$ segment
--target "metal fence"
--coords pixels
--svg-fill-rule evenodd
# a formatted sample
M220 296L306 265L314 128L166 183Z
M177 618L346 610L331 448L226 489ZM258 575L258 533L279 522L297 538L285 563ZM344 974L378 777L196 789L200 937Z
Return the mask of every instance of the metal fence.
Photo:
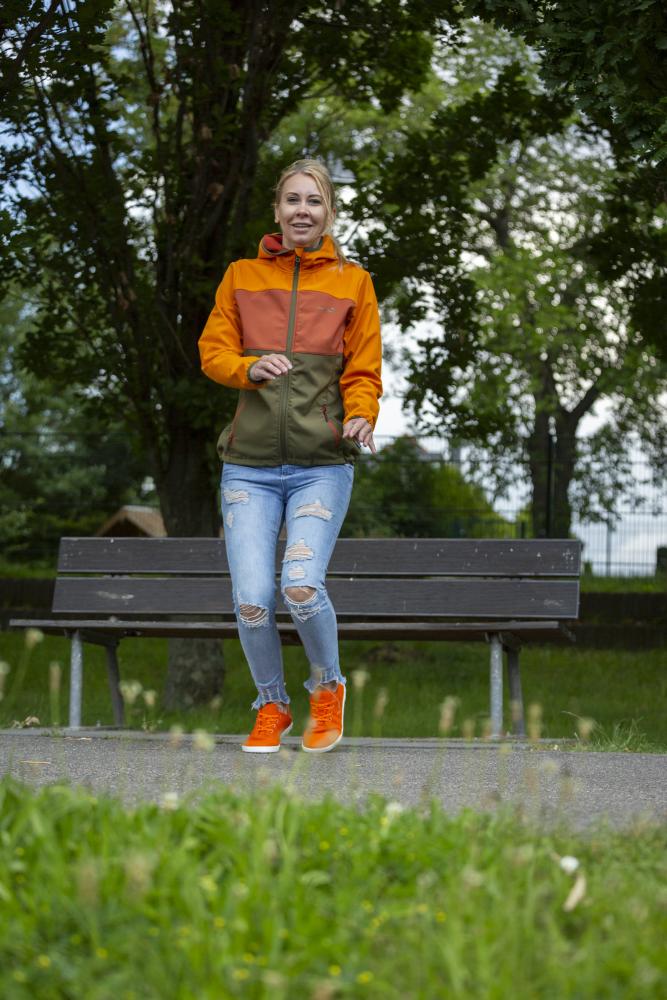
M594 511L586 520L575 516L570 533L582 541L584 565L596 576L649 576L655 574L660 557L662 561L661 569L667 573L667 491L643 484L637 504L621 501L616 509ZM530 484L518 476L516 485L509 497L491 504L497 518L486 509L464 508L438 509L447 513L450 537L479 537L484 534L494 537L527 537L530 533L530 522L526 515ZM432 438L415 439L422 461L457 465L466 479L470 477L464 448L448 455L442 442ZM39 561L49 566L55 555L55 544L36 539L23 548L20 561ZM632 463L632 475L637 483L649 484L652 472L646 459L639 455ZM87 523L68 525L68 534L92 534L96 529L88 517ZM35 508L39 507L46 515L67 515L67 503L63 500L62 508L45 511L36 497ZM395 438L383 437L378 442L380 449L391 443ZM0 506L0 517L5 517L13 512ZM426 516L432 507L416 508Z
M635 494L631 501L626 497L621 497L617 504L607 509L593 509L585 519L574 514L570 534L583 543L582 560L587 571L600 576L652 576L658 571L667 573L667 487L654 485L653 470L648 460L637 449L631 458L629 479ZM517 481L508 498L493 502L493 509L507 522L505 537L524 537L531 532L526 516L530 495L529 480L517 469ZM448 462L458 467L466 479L472 477L464 446L450 453L437 438L419 438L418 443L425 461ZM468 521L484 516L482 512L467 511ZM466 515L458 511L461 519L461 536L465 535ZM382 447L395 439L387 437L379 441ZM499 530L494 524L494 534Z

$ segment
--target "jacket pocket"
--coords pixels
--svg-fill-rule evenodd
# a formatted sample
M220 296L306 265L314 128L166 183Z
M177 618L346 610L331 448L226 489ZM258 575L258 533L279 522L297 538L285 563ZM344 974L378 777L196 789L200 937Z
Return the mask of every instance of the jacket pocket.
M327 404L323 403L320 408L323 418L332 436L334 445L337 450L340 446L342 439L342 426L340 422L329 416Z

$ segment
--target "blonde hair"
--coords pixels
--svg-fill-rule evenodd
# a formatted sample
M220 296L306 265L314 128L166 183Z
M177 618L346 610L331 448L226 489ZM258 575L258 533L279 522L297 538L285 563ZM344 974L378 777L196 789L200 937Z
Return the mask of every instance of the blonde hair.
M295 161L283 170L276 185L274 207L278 208L284 185L292 177L299 174L304 174L313 180L323 200L326 212L324 231L332 240L341 268L347 261L345 255L339 243L333 235L332 229L335 217L336 205L336 192L331 176L327 168L321 161L310 158L306 158Z

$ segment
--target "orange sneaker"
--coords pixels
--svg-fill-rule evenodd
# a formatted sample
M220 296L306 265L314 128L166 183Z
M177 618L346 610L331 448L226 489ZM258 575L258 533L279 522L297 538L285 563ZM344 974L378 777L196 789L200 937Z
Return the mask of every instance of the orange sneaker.
M327 752L335 747L343 736L343 728L346 687L341 682L334 691L324 688L317 689L310 697L311 717L303 737L302 749L308 752L317 753Z
M242 751L256 753L269 753L279 751L281 738L289 733L292 727L292 716L281 711L275 703L269 703L264 705L259 709L253 730L246 741L242 745Z

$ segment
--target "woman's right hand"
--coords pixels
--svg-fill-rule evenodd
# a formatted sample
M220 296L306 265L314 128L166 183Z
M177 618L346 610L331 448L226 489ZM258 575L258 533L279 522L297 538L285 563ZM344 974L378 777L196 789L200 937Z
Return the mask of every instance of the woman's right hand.
M272 380L287 373L292 367L292 363L285 355L279 354L269 354L262 357L256 362L251 365L248 370L248 376L251 381L258 382L266 380Z

